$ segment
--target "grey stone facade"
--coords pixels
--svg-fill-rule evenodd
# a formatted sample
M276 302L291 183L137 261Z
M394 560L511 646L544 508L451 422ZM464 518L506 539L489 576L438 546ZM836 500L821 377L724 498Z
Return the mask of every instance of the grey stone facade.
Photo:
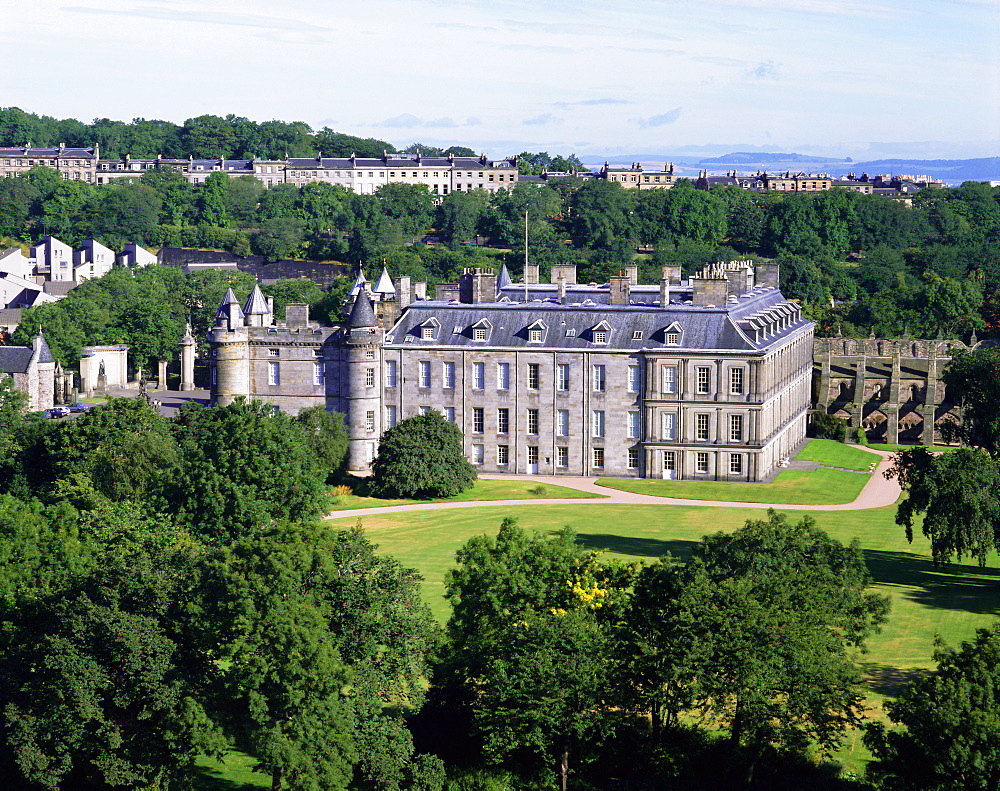
M576 285L573 267L558 269L556 284L512 283L508 275L470 269L454 287L438 284L448 299L423 299L417 284L381 279L375 291L359 277L350 318L343 326L321 327L308 319L303 306L290 306L289 319L276 326L262 295L254 294L242 309L228 293L210 335L214 402L226 405L239 395L260 397L292 413L315 404L346 413L351 441L351 469L365 470L374 456L381 433L403 418L434 408L463 429L468 457L484 472L757 481L767 479L803 442L810 395L813 325L776 288L777 269L737 262L711 267L682 284L675 268L666 268L660 285L634 285L634 272L601 286Z
M0 346L0 377L7 375L12 376L16 388L28 395L28 410L33 411L51 408L55 404L56 384L56 362L43 335L39 332L34 338L31 347L9 346Z

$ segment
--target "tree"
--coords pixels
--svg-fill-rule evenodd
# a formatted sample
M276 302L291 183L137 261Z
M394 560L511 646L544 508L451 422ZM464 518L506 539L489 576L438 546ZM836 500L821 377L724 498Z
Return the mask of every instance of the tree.
M943 372L942 378L949 390L961 399L962 411L962 423L947 426L947 430L942 432L949 441L957 440L967 445L981 448L995 458L1000 458L1000 413L996 399L997 387L1000 383L1000 348L992 348L973 351L957 349L952 352L952 359Z
M571 197L571 208L570 235L577 246L593 248L607 247L617 240L634 240L637 236L632 215L635 197L619 183L593 179L584 183Z
M931 541L932 554L935 564L949 561L954 557L960 560L966 555L975 558L983 567L991 551L1000 548L1000 471L996 459L981 449L961 448L952 453L933 456L921 447L897 455L893 466L885 475L897 478L908 494L897 505L896 523L905 526L908 540L912 542L914 522L919 514L923 514L922 531Z
M344 421L344 416L340 413L327 411L323 405L300 410L294 421L303 427L305 438L315 457L319 468L326 471L328 480L343 469L347 454L349 439Z
M869 724L863 740L877 759L867 768L867 778L877 788L886 791L987 791L1000 787L1000 721L996 715L1000 704L1000 625L980 630L973 641L963 643L960 649L950 649L939 640L934 656L937 670L911 682L898 698L884 705L893 724L904 726L902 730L891 730L880 723Z
M473 485L477 477L476 470L464 456L462 434L458 427L445 419L441 413L433 411L407 418L384 434L378 448L378 454L372 465L373 478L372 491L376 496L396 498L401 497L425 499L454 496Z
M182 463L180 469L162 489L164 508L175 515L179 522L201 535L222 538L245 534L275 519L311 519L321 515L330 503L325 487L327 471L320 468L305 439L302 427L285 414L261 402L238 399L228 407L201 407L192 403L185 404L174 421L173 430L180 447Z
M769 511L767 520L751 520L734 533L707 536L684 565L667 560L641 573L628 619L626 656L633 657L629 679L635 704L654 714L665 727L675 723L678 712L692 707L728 731L731 746L745 757L748 781L759 758L769 748L799 753L814 744L826 752L837 746L847 726L859 724L863 698L859 674L850 650L863 647L866 637L884 622L889 599L866 591L872 581L857 543L845 547L822 532L809 517L791 526L784 515Z
M423 233L433 220L434 212L434 201L429 188L425 185L397 183L388 183L379 187L375 194L381 203L384 214L399 230L403 237L413 237Z
M210 174L201 186L199 194L199 213L201 222L214 226L227 227L229 222L229 215L228 202L230 177L225 172L217 171Z

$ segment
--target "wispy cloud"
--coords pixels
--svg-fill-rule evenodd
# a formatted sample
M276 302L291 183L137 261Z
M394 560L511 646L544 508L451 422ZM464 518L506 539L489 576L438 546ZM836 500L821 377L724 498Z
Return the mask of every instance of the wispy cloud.
M523 122L524 125L545 125L558 122L562 120L549 113L544 113L529 119L525 119Z
M658 127L671 124L677 121L681 114L681 107L677 107L664 113L645 118L633 119L641 128Z
M65 12L98 15L109 15L204 24L298 31L305 32L332 31L331 27L319 26L286 17L276 17L248 14L172 9L163 7L145 6L135 6L127 10L108 9L85 6L70 6L59 9Z
M778 78L778 70L777 66L773 60L767 60L761 62L757 65L748 71L748 76L755 79L762 80L773 80Z
M716 65L733 67L744 66L746 62L739 59L717 56L703 56L699 55L691 58L694 61Z
M764 10L773 10L841 17L889 18L896 18L902 16L904 12L897 7L845 0L713 0L717 3L745 8L756 8Z
M430 127L455 128L459 126L454 120L449 117L443 117L441 118L427 121L423 126Z
M593 99L581 100L573 102L554 102L553 106L565 109L574 107L587 106L615 105L628 104L635 104L632 101L623 99L609 98L597 98Z
M423 126L424 122L419 118L411 114L401 114L385 120L375 125L378 126L393 128L413 128Z
M408 112L386 119L379 123L373 124L373 126L391 128L457 128L463 126L450 117L442 117L429 120L425 120ZM465 126L476 126L481 124L480 118L470 117L465 120Z

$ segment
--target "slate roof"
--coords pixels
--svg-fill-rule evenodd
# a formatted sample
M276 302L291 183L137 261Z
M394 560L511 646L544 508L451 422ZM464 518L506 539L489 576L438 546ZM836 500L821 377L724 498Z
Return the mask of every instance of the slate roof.
M395 294L396 290L385 266L384 265L382 272L376 285L373 290L373 293L382 294Z
M54 158L60 157L69 158L93 158L95 153L93 148L39 148L33 147L27 149L23 146L0 148L0 156L26 156L31 157Z
M223 320L228 320L229 314L227 306L231 304L236 304L237 320L242 320L245 316L239 305L232 288L228 288L219 307L215 316L216 321Z
M366 293L362 290L357 296L347 325L348 329L372 327L377 327L378 323L371 303Z
M40 331L36 337L39 342L39 353L37 361L39 363L54 363L55 359L52 354L43 334Z
M504 168L517 169L510 160L483 160L477 157L454 157L453 161L446 157L421 156L418 162L415 156L407 155L398 158L390 154L387 159L379 158L289 158L286 165L290 169L317 169L322 168L342 170L388 168L410 169L427 168L473 170Z
M34 351L31 347L11 346L0 346L0 371L9 374L23 374L28 372L28 368Z
M255 285L253 290L248 298L243 310L244 316L255 315L267 315L271 313L267 301L260 288L259 285Z
M704 307L683 303L672 303L665 309L644 304L617 305L597 304L560 304L554 301L507 302L474 304L436 301L420 301L412 304L387 334L387 344L392 346L500 348L628 351L676 349L681 352L712 351L762 352L811 327L811 323L802 317L798 305L788 302L775 288L760 288L725 307ZM528 327L544 328L542 343L528 341ZM473 325L488 328L486 342L473 340ZM422 339L422 324L439 325L433 339ZM608 331L607 343L594 343L594 330ZM667 346L667 329L680 333L679 343ZM790 326L780 328L784 321Z

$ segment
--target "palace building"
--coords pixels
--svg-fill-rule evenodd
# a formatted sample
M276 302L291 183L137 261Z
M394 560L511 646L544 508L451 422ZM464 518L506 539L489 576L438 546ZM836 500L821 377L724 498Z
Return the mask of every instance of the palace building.
M318 404L347 415L351 470L368 469L382 432L411 415L437 409L462 429L468 458L483 472L752 481L769 480L805 440L813 350L813 325L778 291L778 266L739 261L708 266L685 282L678 267L665 267L658 285L638 285L633 266L606 284L577 284L574 265L553 266L551 283L538 283L537 267L528 265L524 282L512 283L507 271L467 270L458 283L439 283L433 298L426 298L420 285L384 273L374 287L359 275L347 322L326 328L309 319L306 305L288 305L284 322L275 322L271 305L258 288L242 307L230 292L223 301L210 335L213 402L225 405L239 396L259 397L291 413Z

